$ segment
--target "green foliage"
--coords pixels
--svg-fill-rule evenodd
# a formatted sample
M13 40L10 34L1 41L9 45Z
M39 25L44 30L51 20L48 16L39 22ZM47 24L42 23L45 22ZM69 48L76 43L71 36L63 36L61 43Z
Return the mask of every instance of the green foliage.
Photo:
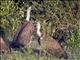
M0 23L2 24L0 24L4 29L5 27L6 34L8 34L12 36L16 30L16 29L20 23L22 21L20 21L23 16L23 12L22 9L21 9L16 5L15 5L13 1L9 0L3 0L5 1L1 1L0 10ZM8 35L7 36L8 38Z

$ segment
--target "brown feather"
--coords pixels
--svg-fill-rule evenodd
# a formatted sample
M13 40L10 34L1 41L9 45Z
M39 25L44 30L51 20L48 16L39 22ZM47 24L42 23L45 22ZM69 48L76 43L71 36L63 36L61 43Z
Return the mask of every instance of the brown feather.
M20 43L25 43L25 44L30 42L32 34L34 30L34 26L32 22L31 21L29 22L28 23L23 30L18 39L20 40Z
M62 57L67 58L67 55L63 48L61 46L56 40L49 36L45 36L41 38L43 39L39 40L41 41L41 45L42 49L45 49L43 50L48 51L46 52L52 55L54 55L60 58Z
M20 45L24 45L29 43L31 39L31 36L34 30L34 26L32 22L31 21L27 21L25 19L19 27L14 37L12 43L11 41L11 46L16 45L14 46L18 45L19 46ZM14 47L14 48L15 48L16 47Z
M4 40L1 36L0 39L0 53L5 53L10 52L9 46Z

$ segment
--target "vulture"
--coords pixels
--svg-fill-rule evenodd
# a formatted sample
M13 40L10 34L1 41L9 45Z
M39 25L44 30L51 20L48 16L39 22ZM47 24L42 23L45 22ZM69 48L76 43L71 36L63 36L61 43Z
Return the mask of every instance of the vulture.
M68 57L66 51L64 51L64 50L58 42L59 41L57 41L51 37L46 34L42 36L40 35L42 35L40 31L40 23L38 21L37 30L37 34L40 38L40 40L38 40L40 43L41 49L45 51L46 51L47 54L50 54L55 56L61 58L67 59Z
M0 36L0 55L2 53L6 53L10 52L10 49L8 44L4 41L3 37Z
M21 24L17 30L15 35L14 36L13 40L10 45L12 49L13 48L17 48L24 47L24 45L26 45L30 42L32 34L34 30L34 26L32 21L28 20L30 19L30 14L31 8L30 6L27 10L27 14L25 15L27 15L26 19L23 20Z
M8 53L10 50L9 46L5 41L5 34L2 27L0 27L0 54L3 53Z

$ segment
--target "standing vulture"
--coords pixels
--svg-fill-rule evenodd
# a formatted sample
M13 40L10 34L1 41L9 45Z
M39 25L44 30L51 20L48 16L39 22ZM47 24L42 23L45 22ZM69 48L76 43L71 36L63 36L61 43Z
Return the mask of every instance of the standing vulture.
M34 26L32 22L31 20L30 22L30 14L31 8L30 6L27 10L27 16L25 20L23 20L21 24L17 30L12 42L11 42L10 46L13 48L18 48L23 47L23 46L28 44L30 42L31 38L31 36L34 30Z
M68 55L67 57L67 54L61 46L56 40L49 36L45 34L46 35L41 36L40 27L40 23L38 23L37 28L37 34L40 38L40 40L39 40L42 50L44 50L48 53L50 54L58 57L60 58L64 57L62 58L67 59Z

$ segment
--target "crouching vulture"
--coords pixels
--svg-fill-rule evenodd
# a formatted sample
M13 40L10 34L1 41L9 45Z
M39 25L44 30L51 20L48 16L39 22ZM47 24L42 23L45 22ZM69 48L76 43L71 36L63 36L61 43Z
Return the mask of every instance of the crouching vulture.
M31 38L31 36L34 30L34 26L32 22L33 21L28 20L30 19L30 14L31 8L30 6L27 10L27 15L26 13L27 16L25 20L23 20L21 24L17 30L15 35L14 36L13 40L10 44L11 48L18 48L23 47L23 46L28 44L30 42Z
M40 23L38 21L37 28L37 34L40 38L40 40L38 40L40 43L42 50L43 50L47 52L47 54L50 54L55 56L61 58L67 59L68 58L67 54L58 42L59 41L57 41L51 37L46 34L45 33L42 37L41 35L42 35L40 31Z
M4 31L2 27L0 27L0 54L4 53L8 53L10 50L9 46L5 41L5 35Z

